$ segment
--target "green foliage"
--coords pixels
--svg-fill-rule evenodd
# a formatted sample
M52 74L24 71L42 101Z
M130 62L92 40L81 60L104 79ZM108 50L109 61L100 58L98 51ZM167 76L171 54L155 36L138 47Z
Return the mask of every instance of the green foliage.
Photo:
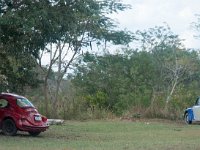
M75 57L68 61L64 62L60 61L60 69L57 73L53 72L52 63L50 69L42 68L44 72L48 72L46 76L46 95L50 95L52 102L46 103L47 107L55 106L59 109L57 113L64 118L72 118L81 114L87 113L89 109L93 112L97 113L110 111L117 115L121 115L130 112L134 112L133 108L141 108L142 113L150 116L154 114L166 117L166 113L171 118L179 117L183 109L189 105L191 105L199 90L200 68L200 61L197 51L189 50L185 49L178 36L171 32L168 26L161 27L157 26L144 31L138 31L133 35L129 31L117 30L117 23L107 15L124 10L131 7L116 0L104 0L100 1L92 0L42 0L1 0L0 6L0 91L23 92L27 86L36 86L38 82L37 69L37 60L41 51L45 52L49 44L62 44L68 47L66 56L70 50L76 56L82 52L83 56L81 56L77 64L75 72L72 76L72 91L66 90L64 84L69 84L62 80L64 76ZM120 54L107 54L97 55L83 52L88 48L93 50L93 45L106 44L109 42L113 44L127 44L134 39L138 46L125 50ZM40 109L43 110L43 106L39 101ZM198 31L199 28L199 22L195 26ZM56 58L52 62L57 63ZM39 79L43 79L42 74ZM57 94L54 90L57 89ZM55 111L52 108L51 112Z
M34 65L31 61L38 58L41 50L46 52L46 48L49 43L57 44L62 42L69 46L71 50L75 52L75 54L80 52L83 47L92 47L92 43L111 42L115 44L126 44L130 42L132 38L131 33L127 31L116 30L117 24L110 18L106 16L108 15L131 7L123 4L119 1L113 0L102 0L104 1L88 0L77 1L71 0L45 0L41 1L35 0L1 0L0 4L0 55L2 56L0 69L5 68L9 71L0 70L1 74L9 80L9 86L3 88L13 91L17 90L15 86L10 84L32 85L31 84L30 80L27 80L27 76L31 74L32 82L37 80L32 78L37 74L33 69ZM22 71L15 72L19 66L19 65L27 71ZM7 64L10 59L16 60L11 65ZM72 59L69 64L64 66L69 66ZM24 56L28 57L22 59ZM30 62L26 63L28 59ZM15 81L19 82L13 83Z
M3 61L0 66L0 71L3 77L3 82L1 82L2 87L1 85L0 92L9 90L11 92L15 92L22 93L24 89L26 86L30 86L35 87L39 81L37 78L37 73L35 69L34 68L36 65L36 61L29 55L24 55L19 58L15 59L15 57L8 57L3 54L1 55L0 53L2 59L0 60Z
M87 95L85 98L85 100L89 103L90 107L96 107L101 108L105 107L105 104L107 100L107 96L106 93L99 91L98 90L95 94L91 95Z
M106 95L105 103L103 108L115 113L117 115L126 114L128 110L132 113L141 113L147 116L168 117L173 119L180 118L184 109L192 104L198 94L199 88L199 77L200 70L199 66L200 60L197 51L184 49L181 44L181 40L177 36L170 32L170 29L162 27L157 27L146 32L136 32L140 38L136 38L142 43L140 48L135 50L133 49L125 50L123 54L104 54L100 56L87 53L82 58L83 63L77 69L74 77L72 81L78 90L78 95L83 95L87 97L89 105L94 105L98 100L96 94L100 91ZM138 109L134 111L135 108L142 109L138 111Z
M152 61L147 59L151 56L145 52L136 52L131 56L129 57L121 55L113 55L107 54L103 56L97 56L91 55L91 56L87 53L83 59L88 63L88 65L79 67L78 68L77 76L73 81L75 85L81 87L83 94L85 93L88 99L88 103L92 104L97 101L98 101L98 97L96 96L99 91L103 91L104 94L106 94L106 101L104 107L104 109L108 108L112 111L116 112L116 114L122 114L123 111L129 109L133 105L143 105L142 101L148 105L149 101L145 96L141 97L137 97L143 93L148 95L151 88L152 83L150 82L152 78L152 74L150 74L145 70L153 68ZM141 63L143 60L144 64ZM89 96L87 96L88 92Z

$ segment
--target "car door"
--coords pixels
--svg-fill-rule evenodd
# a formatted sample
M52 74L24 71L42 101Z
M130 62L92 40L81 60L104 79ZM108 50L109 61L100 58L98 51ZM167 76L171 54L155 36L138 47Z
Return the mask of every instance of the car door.
M193 106L193 110L194 120L196 121L200 121L200 97L198 97L196 101L195 106Z
M8 101L5 99L0 98L0 124L3 118L4 118L5 114L7 111L7 109L9 105Z

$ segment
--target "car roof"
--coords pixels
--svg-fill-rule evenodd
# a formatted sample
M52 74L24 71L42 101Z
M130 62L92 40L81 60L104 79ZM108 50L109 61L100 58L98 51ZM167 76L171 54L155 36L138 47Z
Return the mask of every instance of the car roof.
M24 97L17 94L11 93L6 93L2 92L0 95L0 96L13 97L20 98L24 98Z

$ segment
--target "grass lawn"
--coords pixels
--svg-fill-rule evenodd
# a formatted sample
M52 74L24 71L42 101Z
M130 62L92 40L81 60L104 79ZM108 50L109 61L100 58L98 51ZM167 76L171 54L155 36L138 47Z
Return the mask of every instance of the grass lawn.
M18 135L13 137L5 136L2 134L0 134L0 150L186 150L190 149L195 150L200 150L200 125L185 125L180 123L176 123L164 120L157 120L127 121L114 121L90 121L84 122L66 121L64 125L51 126L49 130L43 133L37 137L32 137L25 133L18 133Z

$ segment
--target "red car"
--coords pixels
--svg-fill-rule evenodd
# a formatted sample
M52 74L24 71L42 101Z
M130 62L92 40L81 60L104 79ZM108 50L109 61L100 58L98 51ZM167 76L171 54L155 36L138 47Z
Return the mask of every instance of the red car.
M40 133L44 131L49 127L47 123L47 118L38 113L38 112L32 103L26 98L25 97L14 94L8 93L1 93L0 96L0 130L6 135L16 135L17 131L24 131L29 132L30 135L35 136L39 135Z

